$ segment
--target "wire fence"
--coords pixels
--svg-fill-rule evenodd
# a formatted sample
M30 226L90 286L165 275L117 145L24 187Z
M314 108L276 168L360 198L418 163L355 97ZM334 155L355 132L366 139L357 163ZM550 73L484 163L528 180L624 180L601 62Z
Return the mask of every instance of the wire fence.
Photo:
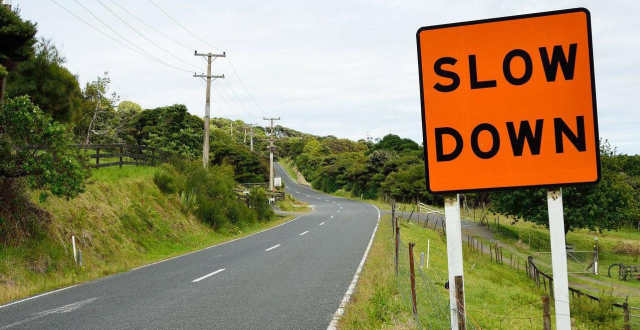
M391 201L392 209L391 226L393 230L393 238L396 250L396 282L399 298L404 307L411 311L417 329L451 329L451 313L461 310L465 325L455 329L480 329L484 328L513 329L551 329L552 314L550 304L553 299L547 296L525 301L514 301L511 308L505 313L493 313L485 308L468 309L460 300L456 309L450 306L449 292L445 285L448 281L447 271L424 268L422 262L415 262L420 259L420 254L412 253L411 242L405 242L400 235L401 230L393 201ZM553 296L553 278L539 269L532 261L532 257L525 259L495 243L475 237L468 237L465 253L478 254L490 258L492 262L510 267L514 271L526 274L535 281L536 285ZM623 329L640 329L640 309L630 307L626 302L622 304L615 303L611 308L619 307L624 314ZM584 269L593 258L593 251L576 251L572 255L570 263L574 263L576 270ZM572 300L583 298L598 304L598 298L570 287ZM418 225L439 232L444 225L433 223L429 226L418 221Z

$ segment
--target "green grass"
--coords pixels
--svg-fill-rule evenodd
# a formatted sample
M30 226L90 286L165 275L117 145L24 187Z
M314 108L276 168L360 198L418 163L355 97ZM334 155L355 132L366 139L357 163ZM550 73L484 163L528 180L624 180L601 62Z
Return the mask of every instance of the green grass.
M157 168L126 166L121 169L114 167L93 170L92 177L85 192L76 198L68 200L53 197L38 205L52 214L51 222L46 225L46 233L29 239L19 246L0 246L0 304L49 290L91 280L192 251L260 231L292 219L292 216L279 218L269 222L260 222L248 228L239 228L232 233L221 233L215 232L192 215L182 213L178 196L163 194L154 184L152 178ZM72 235L76 236L77 248L83 251L83 268L75 267L70 240Z
M412 329L417 327L411 314L408 242L416 243L414 250L415 259L418 318L423 328L443 329L448 327L448 291L443 288L447 278L447 265L446 242L441 233L412 224L401 222L400 268L398 278L393 270L394 250L389 215L381 220L378 231L355 293L339 325L340 329ZM503 265L492 262L489 256L470 252L465 244L464 251L465 291L468 328L497 329L542 329L542 306L541 297L548 294L528 278L524 270L512 269L506 259ZM595 319L608 312L609 308L598 311L598 304L572 301L573 306L582 308L572 312L575 323L574 329L622 329L620 313L617 308L617 320L598 323ZM420 252L426 252L428 240L430 244L430 257L429 268L419 269Z
M632 229L624 229L616 231L608 230L601 232L594 232L586 229L572 230L567 235L567 244L574 244L577 251L594 251L595 237L598 237L599 253L599 264L598 275L590 274L569 274L570 283L587 285L591 288L582 287L581 289L597 296L600 291L614 288L619 302L629 296L629 303L633 306L640 306L640 281L634 280L620 281L615 274L613 278L607 277L607 271L610 265L616 263L623 263L627 265L640 265L640 260L635 256L615 253L613 248L621 242L628 242L636 245L640 244L640 232ZM508 245L524 256L531 255L544 263L550 264L550 255L539 255L538 251L546 252L550 251L549 231L545 226L523 221L514 222L499 214L489 214L489 228L495 238ZM476 210L476 222L480 217L480 211ZM599 284L586 279L592 279L605 283ZM500 219L500 226L497 225L496 217ZM467 218L473 220L472 212Z
M294 197L288 194L285 194L285 199L276 203L278 207L281 211L290 212L309 212L313 209L308 205L310 204L300 201L296 200Z

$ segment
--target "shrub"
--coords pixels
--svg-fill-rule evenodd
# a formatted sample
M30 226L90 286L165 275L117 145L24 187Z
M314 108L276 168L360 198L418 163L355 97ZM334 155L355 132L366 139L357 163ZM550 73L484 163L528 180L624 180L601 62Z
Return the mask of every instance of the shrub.
M198 209L199 206L197 202L197 196L196 192L193 190L187 194L184 190L179 196L180 204L181 204L182 210L185 214L187 214Z

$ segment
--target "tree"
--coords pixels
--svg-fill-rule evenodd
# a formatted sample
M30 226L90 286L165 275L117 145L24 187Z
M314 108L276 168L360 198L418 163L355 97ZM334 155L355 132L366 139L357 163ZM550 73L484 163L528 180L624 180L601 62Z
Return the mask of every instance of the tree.
M72 133L67 126L54 121L37 107L31 103L28 97L24 96L8 100L0 105L1 109L0 114L0 179L3 187L16 185L8 183L17 180L24 180L31 188L42 189L41 199L45 199L48 193L58 196L73 197L84 190L84 180L89 176L86 159L77 148L72 148L68 146L73 140Z
M4 98L6 81L8 73L14 70L18 63L27 59L33 54L33 46L36 41L35 36L37 31L36 24L21 19L19 15L19 10L12 11L4 6L0 6L0 40L2 41L0 44L0 103Z
M19 64L15 70L9 74L7 88L7 97L29 95L32 102L44 112L51 115L54 120L69 122L72 113L80 107L82 102L81 91L77 77L64 67L65 59L51 41L43 38L35 45L35 54L25 61Z
M602 178L600 183L596 185L563 188L563 195L565 230L565 234L573 229L586 228L592 230L615 229L620 228L624 223L628 223L637 218L638 213L637 208L638 201L631 178L625 172L620 172L618 158L613 149L605 141L601 148L601 166ZM511 216L547 226L549 220L546 199L546 190L538 189L495 193L491 194L492 209L507 216Z
M400 152L407 150L419 150L420 146L412 140L407 138L401 138L397 135L392 134L388 134L375 144L373 146L370 151L381 150L389 150L393 151Z
M123 101L118 104L117 109L120 112L125 111L123 112L128 112L137 113L141 111L142 111L142 107L138 104L134 102L130 101Z

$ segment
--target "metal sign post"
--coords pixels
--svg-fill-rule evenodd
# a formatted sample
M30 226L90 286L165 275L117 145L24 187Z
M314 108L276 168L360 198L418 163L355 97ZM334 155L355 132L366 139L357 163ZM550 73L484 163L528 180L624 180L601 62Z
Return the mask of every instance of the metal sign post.
M445 207L446 235L448 262L448 273L450 301L451 329L458 329L458 307L465 305L463 300L459 305L456 296L458 289L456 286L456 277L463 277L463 261L462 244L461 225L459 201L459 195L449 195L444 197ZM464 285L462 285L462 291L464 291Z
M549 219L550 238L552 258L553 277L556 321L556 325L557 329L571 329L568 281L567 262L565 238L564 231L564 220L563 211L562 192L560 188L547 189L547 195Z

